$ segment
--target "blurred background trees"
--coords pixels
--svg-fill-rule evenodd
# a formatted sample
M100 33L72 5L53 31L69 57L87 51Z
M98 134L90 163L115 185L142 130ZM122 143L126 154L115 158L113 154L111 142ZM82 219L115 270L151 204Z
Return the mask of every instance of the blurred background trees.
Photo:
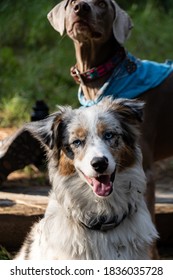
M51 111L56 110L56 104L69 104L73 106L78 106L77 93L78 86L74 82L70 75L70 67L75 63L75 59L73 45L66 35L62 37L51 27L47 19L47 14L58 1L56 0L1 0L0 3L0 126L19 126L25 121L29 120L31 109L37 99L43 99L48 105ZM131 36L126 45L129 51L142 59L148 59L162 62L166 59L173 59L173 37L172 33L173 23L173 0L146 0L140 1L134 0L117 0L120 6L129 12L134 22L134 27Z

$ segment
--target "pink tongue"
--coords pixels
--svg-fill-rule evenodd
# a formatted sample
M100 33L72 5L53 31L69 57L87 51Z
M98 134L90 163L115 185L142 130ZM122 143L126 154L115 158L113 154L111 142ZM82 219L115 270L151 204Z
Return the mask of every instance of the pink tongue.
M101 176L97 178L92 178L91 181L92 179L93 191L99 196L107 196L111 193L112 189L112 185L110 181L110 176L103 175L105 176Z

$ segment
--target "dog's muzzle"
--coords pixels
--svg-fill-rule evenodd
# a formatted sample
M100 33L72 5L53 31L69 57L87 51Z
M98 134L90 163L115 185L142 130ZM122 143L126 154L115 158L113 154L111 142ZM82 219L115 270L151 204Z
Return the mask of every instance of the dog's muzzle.
M115 178L116 168L113 173L110 175L98 175L97 177L93 177L91 178L87 176L83 173L81 172L89 185L92 187L94 193L98 196L104 197L108 196L112 193L113 189L113 183Z

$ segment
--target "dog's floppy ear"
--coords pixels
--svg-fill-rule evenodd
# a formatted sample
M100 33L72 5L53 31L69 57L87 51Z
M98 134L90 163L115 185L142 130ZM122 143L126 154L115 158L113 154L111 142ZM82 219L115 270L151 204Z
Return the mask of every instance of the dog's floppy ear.
M25 130L29 131L34 137L40 141L43 146L47 149L52 149L54 145L55 135L55 131L57 131L60 124L62 120L62 112L57 112L49 116L45 119L38 121L32 122L25 124Z
M67 0L64 0L58 4L48 13L47 17L50 23L53 27L54 29L60 33L60 35L64 35L63 34L65 30L65 7L67 3Z
M141 101L134 99L116 99L116 100L112 102L117 104L114 105L117 107L117 110L121 116L127 119L129 123L133 122L134 124L134 120L136 122L141 122L143 121L143 117L144 107L145 103ZM118 108L117 106L118 104Z
M117 3L113 0L111 0L112 3L114 7L115 11L115 18L113 22L113 33L115 38L121 45L125 43L125 42L128 38L130 34L130 32L133 27L133 23L130 17L124 10L119 7Z

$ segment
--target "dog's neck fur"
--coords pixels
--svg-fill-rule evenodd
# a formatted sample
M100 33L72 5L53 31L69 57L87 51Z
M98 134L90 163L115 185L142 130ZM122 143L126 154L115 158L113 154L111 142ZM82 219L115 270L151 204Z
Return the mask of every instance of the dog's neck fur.
M109 41L103 44L100 44L100 42L96 40L87 40L82 42L76 41L74 41L75 52L76 54L76 59L77 63L76 64L79 71L81 73L85 72L94 67L96 67L106 62L112 57L116 54L116 50L117 50L119 46L117 42L112 35L112 36ZM97 79L91 81L86 84L81 83L82 90L86 99L93 100L96 96L99 89L106 81L109 77L110 77L111 73L111 71L104 76Z

